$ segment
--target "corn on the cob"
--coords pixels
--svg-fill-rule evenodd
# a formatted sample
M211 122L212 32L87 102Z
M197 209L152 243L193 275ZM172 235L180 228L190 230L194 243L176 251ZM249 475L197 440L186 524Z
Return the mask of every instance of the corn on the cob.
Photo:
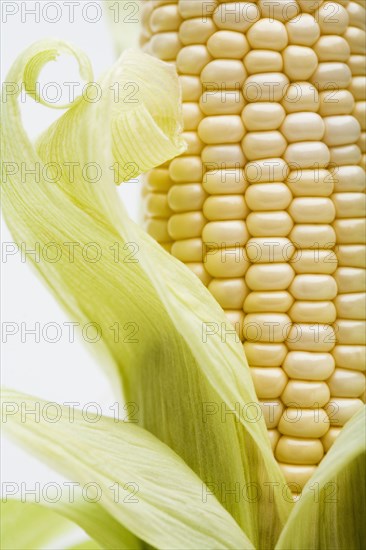
M365 6L363 0L257 0L241 2L220 2L216 0L148 0L145 4L142 43L147 51L177 65L182 87L185 138L188 144L187 153L147 175L146 198L146 225L151 235L195 272L214 295L241 336L276 457L288 481L301 489L350 417L362 404L361 397L365 388L365 270L364 188L366 111L365 94Z

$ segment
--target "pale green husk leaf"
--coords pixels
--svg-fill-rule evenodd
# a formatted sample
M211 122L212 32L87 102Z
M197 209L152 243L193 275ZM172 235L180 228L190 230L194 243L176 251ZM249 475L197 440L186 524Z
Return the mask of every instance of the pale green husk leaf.
M0 507L1 511L0 518L0 538L1 542L0 547L5 550L38 550L44 548L60 535L72 530L72 523L63 517L56 514L52 511L36 503L26 503L10 499L5 502L1 501Z
M98 487L97 497L99 505L133 533L158 549L223 549L234 548L253 549L252 545L230 515L215 498L203 503L204 485L178 455L147 431L131 423L115 422L112 418L102 417L92 423L84 419L81 412L75 411L75 418L70 423L70 411L65 407L59 408L52 422L44 415L22 418L21 407L26 407L28 411L38 403L41 411L47 402L10 391L2 392L3 402L12 403L16 412L7 416L3 424L4 429L31 452L83 486L92 482Z

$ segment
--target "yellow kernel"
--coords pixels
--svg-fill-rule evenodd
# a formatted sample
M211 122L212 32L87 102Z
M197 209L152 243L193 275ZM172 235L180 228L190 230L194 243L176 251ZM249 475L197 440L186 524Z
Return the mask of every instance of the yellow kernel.
M346 88L350 85L352 78L351 72L347 64L339 62L321 62L311 77L311 82L321 91L329 89L329 82L335 82L339 88Z
M366 77L364 76L354 76L349 87L349 90L357 102L358 101L364 101L366 92Z
M335 246L336 237L335 232L332 226L324 224L296 224L292 231L289 238L290 238L298 249L307 249L314 248L314 250L329 249L333 247ZM334 255L328 250L329 257L329 261L333 262ZM319 261L319 265L321 265Z
M156 56L165 61L175 60L175 59L181 50L182 45L179 39L179 36L177 32L164 32L162 33L154 34L151 38L149 44L151 51L152 55Z
M349 25L359 27L365 30L365 15L364 2L360 3L350 1L347 5L347 11L349 18Z
M349 66L352 72L353 77L354 76L362 76L366 74L366 59L364 55L351 55L348 61Z
M287 115L281 127L281 131L288 142L309 141L315 141L320 140L323 138L325 127L322 117L315 113L309 112L301 112Z
M338 167L346 165L359 164L361 161L362 157L360 149L357 145L353 144L354 145L349 145L337 147L330 148L330 161L331 165Z
M171 240L170 236L168 232L168 223L166 219L151 218L146 221L146 230L149 234L152 237L159 242L166 242Z
M332 170L334 183L334 193L357 192L363 192L365 189L365 174L360 166L350 165L343 166L337 166Z
M205 173L203 180L203 187L209 194L234 194L243 193L247 187L247 183L244 175L244 171L240 168L234 169L220 169L210 170Z
M183 45L198 44L206 44L208 38L216 31L216 27L212 19L210 18L203 19L201 16L197 18L193 18L182 22L179 28L179 39Z
M173 182L169 175L169 170L160 168L161 169L153 169L146 175L146 179L148 186L157 192L167 192L173 184Z
M196 183L188 184L173 185L168 194L168 204L173 211L178 212L201 210L203 204L205 199L206 195L200 184Z
M270 237L265 238L252 238L247 242L246 249L248 256L253 263L288 262L295 252L295 248L292 242L288 238Z
M305 46L290 45L283 51L284 71L291 81L296 81L307 80L314 72L318 65L318 59L313 49Z
M286 28L288 35L289 43L304 46L313 46L318 39L320 35L320 30L319 26L317 22L312 15L303 13L295 17L286 23Z
M290 380L287 384L281 396L282 402L287 406L306 408L316 408L324 406L329 401L330 393L327 383L322 381L312 381Z
M307 439L293 438L285 436L282 436L277 443L275 455L278 461L291 464L317 464L322 458L324 454L324 450L321 441L318 439Z
M334 304L330 301L296 301L289 312L291 318L294 322L303 323L320 323L329 324L335 321L337 314Z
M274 158L272 159L258 160L246 163L245 172L245 176L248 182L252 183L275 182L283 182L288 176L289 172L289 168L286 162L280 158Z
M207 198L203 206L203 215L209 220L228 220L245 219L249 211L244 198L242 195L221 195L223 196L215 195Z
M336 426L344 426L352 417L355 413L364 407L364 403L360 399L354 398L348 398L334 397L332 396L330 401L325 408L328 414L330 421L331 425Z
M168 225L168 229L170 237L174 240L187 239L201 236L202 230L205 224L205 220L201 212L189 212L172 215L169 220Z
M208 289L224 310L225 309L241 309L243 303L249 291L243 278L233 278L229 279L214 279L209 283Z
M310 3L309 0L297 0L297 2L302 10L303 12L310 13L315 12L323 2L325 0L312 0Z
M210 36L207 43L207 48L211 55L216 58L242 59L249 50L249 45L246 37L242 33L229 30L219 30Z
M180 75L179 79L182 90L182 100L189 102L197 102L199 99L202 92L202 87L200 79L196 76L186 75Z
M202 232L203 241L210 244L210 246L222 247L241 246L247 242L248 238L248 233L246 223L242 220L227 220L223 221L211 221L206 224Z
M146 210L149 215L155 217L161 218L168 217L172 212L168 205L167 196L164 192L163 194L157 193L149 193L146 199Z
M242 87L247 76L245 68L241 60L233 59L215 59L206 65L201 72L200 79L203 85L207 86L208 83L221 85L224 83L226 89L238 89Z
M285 371L289 377L302 380L326 380L333 374L335 367L335 362L333 357L330 353L325 353L301 351L290 351L286 356L283 365Z
M319 38L314 47L314 50L320 62L337 61L344 62L348 62L350 55L350 48L348 43L343 37L335 35L324 35Z
M223 29L237 31L244 33L248 30L251 25L260 18L260 11L257 5L247 2L235 2L235 4L227 3L220 3L213 15L213 19L218 28Z
M178 7L180 15L185 19L189 19L195 17L200 17L207 18L211 16L216 8L218 1L216 0L186 0L183 2L179 2ZM168 0L170 2L172 1Z
M291 143L287 148L284 157L287 163L306 169L318 167L325 168L329 164L330 158L330 153L327 145L319 141L305 141L307 142Z
M328 385L332 396L353 398L361 396L365 390L365 376L362 372L346 369L336 368L334 372L328 381Z
M337 344L333 350L332 354L338 367L349 369L358 370L364 372L366 368L366 347L361 345L341 345Z
M365 47L366 39L366 34L364 30L355 27L349 26L346 30L343 35L345 39L346 39L350 46L351 52L353 54L358 54L365 55L366 51L366 45Z
M338 260L337 262L337 257L334 251L325 249L316 249L310 250L302 249L297 251L291 259L290 262L296 273L323 274L333 274L337 268Z
M244 276L249 266L249 262L244 248L236 246L232 248L220 248L214 247L209 249L204 259L205 267L207 271L212 277L219 278L236 278Z
M288 44L288 38L286 28L282 22L266 18L262 18L251 26L247 33L247 38L251 47L254 49L265 49L278 51L282 51Z
M366 272L364 269L349 267L339 267L335 272L334 276L337 284L339 293L359 292L363 292L365 290L366 280Z
M241 146L237 144L223 145L211 145L204 147L201 156L202 161L206 167L212 168L214 167L237 168L238 166L243 167L245 164L245 158Z
M289 83L288 77L282 73L272 72L270 73L262 73L251 75L245 81L243 89L243 94L246 101L251 102L280 102L286 94Z
M339 344L354 345L366 345L366 322L362 320L342 319L337 319L334 325L337 337L337 341Z
M320 102L319 114L323 117L328 117L336 115L347 115L351 114L354 108L355 104L354 98L350 91L346 90L337 90L332 89L325 91L321 92L319 96Z
M327 412L323 409L311 409L289 408L284 411L278 426L280 433L288 436L306 438L318 438L323 436L328 430L329 426Z
M246 275L246 282L249 288L260 291L267 290L285 290L291 283L295 275L295 273L291 266L287 263L278 263L274 264L255 264L250 266Z
M244 137L244 126L240 117L236 115L228 115L226 116L209 116L204 118L200 123L198 127L198 135L203 142L207 144L230 143L237 143Z
M335 299L335 305L337 309L338 316L342 319L364 319L365 315L366 307L366 294L363 292L355 292L351 294L339 294Z
M331 147L343 145L356 142L360 135L361 128L356 118L352 116L342 115L344 116L332 116L324 118L325 127L324 142Z
M288 315L281 313L250 313L245 316L244 326L243 330L245 339L250 341L259 342L281 343L285 341L287 335L288 329L291 325L291 321Z
M285 357L286 357L287 351L285 344L281 343L273 343L251 342L244 342L244 350L248 361L251 366L276 367L281 366Z
M176 158L170 163L169 170L169 174L171 179L175 182L193 182L197 182L201 181L202 177L203 169L201 158L198 156L193 156L191 157L180 157Z
M293 302L293 298L287 291L262 291L260 292L250 292L245 300L243 308L246 313L263 312L286 313L290 308Z
M292 196L290 191L286 185L282 183L269 183L265 184L254 184L249 187L246 192L246 201L250 209L256 211L269 211L286 209L291 202Z
M200 99L200 108L204 114L209 116L214 115L235 115L240 114L244 106L244 99L242 93L237 90L233 90L217 89L217 85L213 85L212 90L203 93Z
M281 126L286 114L283 108L279 103L265 102L259 103L252 103L245 106L242 115L245 127L249 131L253 131L276 130Z
M317 112L319 108L319 94L317 88L309 82L293 82L288 87L285 92L282 102L283 106L288 113L301 112Z
M203 143L202 142L199 138L196 132L192 131L187 131L182 133L182 137L186 143L187 147L186 151L182 154L186 156L199 155L201 152L203 147Z
M172 245L171 254L180 260L184 262L202 262L202 240L199 238L195 238L189 239L175 241Z
M242 142L242 146L245 156L248 160L263 159L282 155L286 149L287 143L282 134L277 131L270 131L268 132L250 132L246 134Z
M287 376L281 368L273 368L251 367L251 373L256 393L259 399L272 399L280 396L287 381Z
M297 275L294 279L290 288L291 294L298 300L319 300L321 301L334 299L337 294L337 284L332 276L323 274L305 274L303 275Z
M337 243L344 244L364 244L366 240L366 228L365 224L366 220L361 218L354 218L350 219L336 219L333 224L337 239Z
M253 74L271 72L282 72L283 68L283 60L280 52L268 50L264 50L252 50L248 52L244 59L244 64L249 74Z
M255 237L272 237L270 236L286 237L290 232L293 226L293 221L287 212L283 211L275 211L273 212L254 212L250 213L247 219L247 226L251 235Z
M341 266L355 267L359 267L366 268L366 249L365 245L355 245L341 245L337 246L337 252L338 264Z
M181 48L177 56L176 61L178 71L184 74L191 75L199 75L207 63L212 59L205 45L192 45Z
M307 196L311 197L318 196L330 196L334 188L334 177L328 170L320 169L316 169L314 170L295 170L289 173L286 183L294 196Z
M306 484L312 476L316 470L316 466L308 465L294 465L290 464L278 463L286 480L289 489L294 493L300 493Z
M157 8L152 11L149 22L151 31L155 33L160 32L177 30L182 20L179 14L178 9L178 5L172 4L167 5L163 6Z
M357 120L360 125L362 131L364 132L366 129L366 101L358 101L355 105L354 109L352 113L353 115ZM366 138L364 133L361 137L363 141L363 150L364 152L365 148L364 142Z
M335 208L332 199L320 197L303 197L299 198L295 198L292 202L289 208L289 212L295 222L302 223L331 223L335 217Z
M289 349L295 351L327 352L332 350L336 341L335 331L331 326L319 323L306 324L294 323L291 328L286 342Z
M187 130L196 130L203 116L201 111L197 103L193 102L185 102L182 106L183 120L184 128L187 132Z
M259 0L259 4L261 11L262 17L266 17L284 22L288 21L293 18L297 18L301 12L296 0L276 0L271 2L270 0Z
M336 209L337 214L337 218L351 218L364 217L366 208L366 197L364 193L337 193L332 196L333 201Z
M337 2L333 1L326 1L320 6L315 15L320 27L321 32L323 35L330 34L342 35L347 29L349 21L349 17L346 9Z

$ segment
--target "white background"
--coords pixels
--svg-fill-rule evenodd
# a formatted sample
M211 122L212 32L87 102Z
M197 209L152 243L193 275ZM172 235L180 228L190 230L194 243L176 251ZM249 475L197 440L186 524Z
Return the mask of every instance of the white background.
M3 386L39 396L47 400L60 402L77 401L82 406L89 402L98 402L106 413L115 400L113 390L93 355L93 344L88 345L79 341L70 344L67 331L63 331L59 343L49 343L43 340L36 344L33 336L27 336L25 342L21 342L21 322L31 329L38 321L41 326L53 321L63 327L64 322L73 321L64 312L40 281L28 262L22 264L20 254L1 259L2 279L2 324L12 322L19 326L19 333L9 337L7 343L2 345L2 365L1 382ZM1 80L5 81L8 70L15 59L25 48L40 39L54 37L73 43L85 51L92 62L95 79L115 61L115 52L108 23L105 17L93 23L91 19L98 19L98 12L92 5L83 13L86 4L97 4L86 0L75 1L75 21L70 22L70 8L61 0L54 2L41 1L40 22L26 10L34 9L36 2L28 1L4 2L0 2L2 9ZM2 481L25 482L30 485L37 481L44 483L63 479L9 441L2 448ZM52 110L27 100L23 108L23 122L30 136L34 137L63 112ZM59 61L46 68L42 74L43 79L55 80L59 82L80 80L75 65L66 57L60 57ZM123 184L120 191L132 216L136 217L139 198L139 184ZM2 225L2 242L11 242L12 238L3 222ZM42 9L47 4L58 4L59 10L49 7L42 17ZM56 18L57 13L61 15L60 21L53 23L48 21ZM6 16L6 12L17 10L15 14Z

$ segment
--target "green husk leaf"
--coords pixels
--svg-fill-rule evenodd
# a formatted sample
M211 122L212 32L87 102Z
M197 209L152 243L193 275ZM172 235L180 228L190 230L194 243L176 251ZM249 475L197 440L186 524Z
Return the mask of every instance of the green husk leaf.
M50 544L62 534L72 530L73 524L63 517L56 514L52 511L36 503L26 503L11 499L5 502L2 500L0 506L1 511L0 518L0 547L4 550L40 550Z
M204 504L202 500L203 485L201 481L177 454L147 431L131 423L117 423L110 417L97 417L95 422L86 421L80 411L75 411L74 421L70 423L70 410L60 406L52 423L43 415L22 418L21 407L29 409L37 403L41 411L47 402L8 390L2 393L3 401L14 405L14 414L8 414L4 420L3 426L13 438L42 460L50 463L61 472L75 479L83 486L91 482L97 485L98 491L95 498L104 509L135 535L159 549L223 549L234 548L253 549L252 545L227 511L214 498Z
M89 502L82 498L80 487L73 487L73 498L68 500L64 497L60 500L54 503L41 499L40 503L22 502L12 499L1 502L1 549L11 550L44 548L46 544L51 542L54 538L68 530L75 524L82 528L93 540L94 547L101 547L107 550L142 550L144 544L124 527L97 502Z
M80 491L75 491L77 497L74 502L69 502L61 501L53 505L47 504L51 509L72 521L81 527L93 540L94 544L97 543L105 550L141 550L145 547L144 543L128 530L116 519L98 502L88 502L81 496Z
M69 550L99 550L101 547L91 540L87 540L87 541L82 542L69 548Z
M366 473L365 418L366 408L363 408L347 423L340 433L335 442L305 487L299 501L294 508L276 546L276 550L286 550L290 549L307 550L311 548L322 550L339 550L360 549L364 547L366 536L365 514L366 510Z
M77 162L73 184L64 170L60 180L51 185L44 179L22 183L19 174L9 175L4 185L4 212L16 242L26 242L30 249L37 241L43 248L50 242L58 243L63 256L56 262L39 261L35 266L57 298L80 324L96 323L102 333L103 363L109 366L109 377L122 387L126 398L135 404L139 422L178 453L211 489L239 524L254 545L263 549L273 547L290 511L291 504L282 498L282 489L285 481L273 455L242 347L222 310L205 287L185 266L169 255L127 216L118 198L110 167L118 161L117 179L127 179L126 161L136 166L136 174L179 154L183 148L179 135L181 128L180 95L177 77L172 67L140 53L126 52L99 84L104 92L100 101L92 104L81 98L41 137L35 151L21 125L16 97L11 97L4 114L5 160L45 164L53 162L62 167L67 162ZM108 93L114 82L129 82L138 84L138 103L114 102ZM41 44L26 52L11 71L9 80L22 80L27 64L46 47ZM103 174L99 182L91 184L86 181L81 168L90 162L96 163ZM93 242L98 244L103 254L95 263L85 261L82 248ZM203 334L207 322L218 330L204 342ZM69 249L66 243L77 241L80 245L74 249L73 262L68 261ZM110 247L120 251L117 261ZM46 46L57 51L58 42ZM111 327L118 324L119 338ZM277 487L272 498L271 486Z

